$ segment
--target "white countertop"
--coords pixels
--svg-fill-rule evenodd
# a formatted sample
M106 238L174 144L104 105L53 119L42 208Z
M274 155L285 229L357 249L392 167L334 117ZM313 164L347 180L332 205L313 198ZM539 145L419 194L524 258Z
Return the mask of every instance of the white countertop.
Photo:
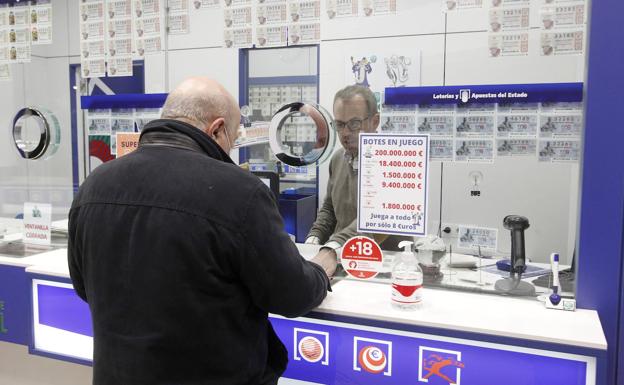
M333 291L315 311L326 313L420 326L486 334L504 337L562 344L602 350L606 350L607 345L597 312L592 310L578 310L574 312L546 309L543 304L537 300L513 298L502 296L470 293L440 289L423 289L423 303L420 308L412 311L395 310L390 303L390 284L374 283L350 280L344 280L333 286Z
M606 350L607 345L597 312L592 310L578 310L574 312L545 309L544 305L536 299L514 298L502 296L436 289L424 289L424 301L419 309L412 311L403 311L392 308L390 302L390 285L386 282L367 282L351 280L343 280L333 285L333 290L316 310L318 312L450 330L479 333L504 337L554 343L595 349ZM5 264L25 267L27 272L37 274L68 278L67 249L59 249L19 259L0 256L0 264ZM319 246L309 245L297 245L304 257L309 258L317 252Z

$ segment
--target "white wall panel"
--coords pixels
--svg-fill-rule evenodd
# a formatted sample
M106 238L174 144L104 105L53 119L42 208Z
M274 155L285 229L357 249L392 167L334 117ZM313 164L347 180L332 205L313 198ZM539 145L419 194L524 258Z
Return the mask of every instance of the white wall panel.
M169 79L172 90L186 78L194 76L207 76L217 80L238 100L238 50L219 48L209 48L205 49L179 50L169 52Z
M310 49L307 47L293 47L286 50L282 49L278 50L271 49L253 50L249 52L249 61L254 64L249 68L249 77L255 77L297 76L308 75L317 75L317 64L318 57L316 49Z

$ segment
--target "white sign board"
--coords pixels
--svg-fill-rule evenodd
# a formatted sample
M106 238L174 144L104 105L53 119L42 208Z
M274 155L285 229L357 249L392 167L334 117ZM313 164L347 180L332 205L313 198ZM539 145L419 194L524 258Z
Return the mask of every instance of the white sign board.
M358 215L357 228L358 232L409 235L413 236L426 234L427 202L427 186L429 147L429 137L425 135L401 135L359 134L359 164Z
M50 204L26 202L24 204L24 216L23 220L24 228L24 243L42 245L50 245L51 241L51 218L52 208Z

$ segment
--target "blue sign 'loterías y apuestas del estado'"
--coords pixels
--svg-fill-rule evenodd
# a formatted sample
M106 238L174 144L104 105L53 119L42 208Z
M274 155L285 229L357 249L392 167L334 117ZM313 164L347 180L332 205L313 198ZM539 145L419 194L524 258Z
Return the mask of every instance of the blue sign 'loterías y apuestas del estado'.
M425 87L401 87L385 89L385 105L417 105L483 103L536 103L581 102L583 97L583 83L541 83L539 84L513 84L491 85L472 85Z

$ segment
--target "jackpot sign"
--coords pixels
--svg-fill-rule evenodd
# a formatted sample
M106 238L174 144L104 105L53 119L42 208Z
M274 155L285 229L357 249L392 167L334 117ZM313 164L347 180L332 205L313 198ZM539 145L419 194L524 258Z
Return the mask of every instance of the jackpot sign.
M429 150L429 135L398 135L360 134L358 203L357 231L367 233L378 233L417 236L426 234L427 202L427 185Z

